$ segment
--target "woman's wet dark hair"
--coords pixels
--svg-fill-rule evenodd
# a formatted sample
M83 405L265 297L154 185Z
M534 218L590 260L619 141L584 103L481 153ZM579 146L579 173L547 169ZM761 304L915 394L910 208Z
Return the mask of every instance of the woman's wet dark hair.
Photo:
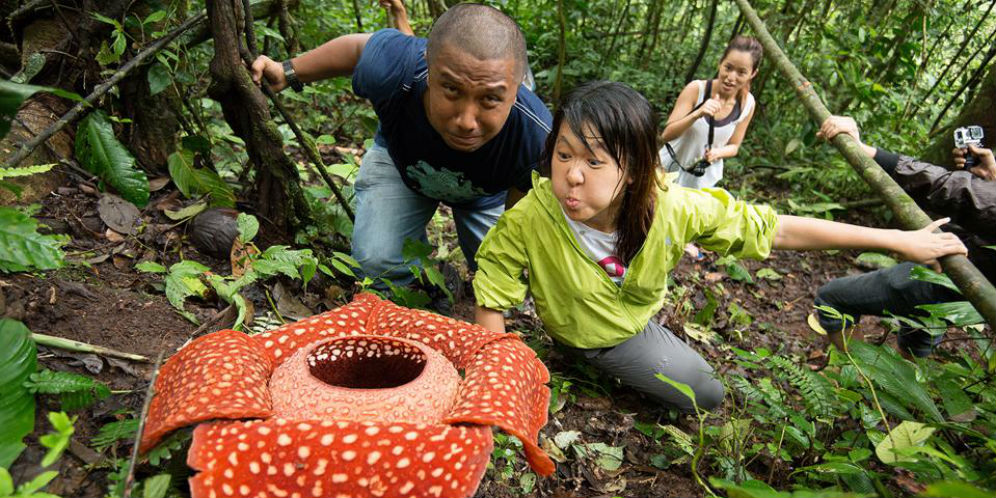
M604 149L632 179L632 183L623 183L623 196L616 222L617 235L616 253L627 266L643 244L652 222L657 191L661 186L657 174L660 163L657 142L657 117L647 99L634 89L622 83L606 81L595 81L578 86L565 96L554 115L553 128L546 141L543 169L548 174L561 124L566 124L588 149L593 149L585 130L590 128L597 134Z

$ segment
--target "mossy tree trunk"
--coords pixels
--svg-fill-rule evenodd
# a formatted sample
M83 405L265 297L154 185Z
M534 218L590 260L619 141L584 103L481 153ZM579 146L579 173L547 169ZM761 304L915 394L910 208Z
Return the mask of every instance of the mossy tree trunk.
M243 8L241 0L216 0L208 2L208 16L214 40L215 53L210 65L212 80L207 93L220 103L226 120L236 134L245 142L250 161L255 170L256 213L278 230L287 234L302 226L310 219L310 210L301 187L296 165L284 152L282 147L283 139L271 117L266 99L262 92L253 82L243 60L247 54L243 37Z

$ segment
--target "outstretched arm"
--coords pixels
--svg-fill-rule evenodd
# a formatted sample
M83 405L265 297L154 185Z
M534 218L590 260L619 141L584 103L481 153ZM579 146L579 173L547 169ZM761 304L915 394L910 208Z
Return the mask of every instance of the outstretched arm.
M411 26L408 17L407 12L402 0L380 0L380 4L383 8L387 9L390 15L393 16L393 27L397 29L404 34L411 36L414 36L414 31Z
M372 35L368 33L358 33L345 35L331 40L312 50L292 59L291 63L299 80L304 83L340 76L345 76L351 74L358 63L367 42ZM251 67L252 78L258 84L264 75L274 91L279 91L285 88L287 84L281 63L261 55L253 63Z
M789 250L856 249L885 250L895 252L905 259L921 263L934 264L939 257L954 254L967 255L967 250L963 243L954 235L949 233L933 233L936 228L948 222L948 218L938 220L919 230L906 231L890 229L878 229L818 219L785 215L780 215L773 248Z
M475 311L475 323L484 327L485 328L494 332L503 333L505 332L504 318L502 312L477 305Z

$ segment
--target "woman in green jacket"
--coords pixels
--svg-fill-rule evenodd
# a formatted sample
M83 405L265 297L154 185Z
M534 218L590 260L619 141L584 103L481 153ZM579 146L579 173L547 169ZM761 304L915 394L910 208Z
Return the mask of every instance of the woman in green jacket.
M953 235L933 232L943 219L917 231L874 229L829 221L776 214L771 208L738 201L723 189L689 189L660 181L657 172L656 117L645 97L624 84L604 81L583 85L569 94L554 116L553 132L547 138L545 158L550 178L533 177L534 188L489 231L476 255L479 267L474 280L477 323L491 330L504 332L502 311L520 304L530 291L546 330L557 341L580 351L595 366L663 402L691 411L692 402L655 376L659 373L693 388L699 406L709 410L721 404L724 389L702 357L652 318L662 307L667 290L667 276L682 255L685 244L691 242L718 253L762 259L773 249L808 250L853 248L891 250L912 261L928 262L946 254L966 254L965 246Z

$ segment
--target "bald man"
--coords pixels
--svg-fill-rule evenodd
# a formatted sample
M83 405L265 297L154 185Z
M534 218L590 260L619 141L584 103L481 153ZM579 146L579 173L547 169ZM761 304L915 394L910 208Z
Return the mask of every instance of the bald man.
M390 28L370 34L350 34L332 40L315 49L281 64L261 55L252 66L253 78L258 82L263 75L276 91L321 79L352 74L353 92L371 101L380 122L373 147L364 155L355 185L357 213L351 249L365 276L389 278L397 284L409 284L413 278L401 257L405 238L426 241L425 227L441 201L453 209L459 243L472 271L477 268L473 258L483 237L504 210L506 203L510 206L531 187L531 173L536 167L553 120L546 106L521 83L527 69L525 40L516 22L494 8L476 4L457 4L437 19L427 39L409 36Z

